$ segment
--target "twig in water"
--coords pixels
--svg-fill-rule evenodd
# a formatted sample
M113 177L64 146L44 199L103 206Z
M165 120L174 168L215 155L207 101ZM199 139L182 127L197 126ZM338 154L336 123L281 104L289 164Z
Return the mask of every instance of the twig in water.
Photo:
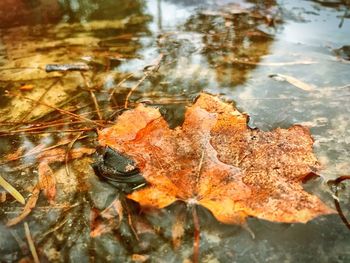
M338 199L338 186L341 182L346 180L350 180L350 176L340 176L333 181L329 182L334 185L333 191L334 189L334 194L335 198L333 198L334 200L335 206L339 216L347 228L350 230L350 223L347 219L342 210Z
M64 114L70 115L71 116L77 119L84 120L90 123L92 123L99 126L104 127L106 127L105 126L97 122L79 115L77 114L72 113L72 112L61 109L46 103L42 102L40 102L31 98L24 96L20 94L15 94L8 92L6 93L9 95L20 97L29 100L38 102L40 104L45 106L56 110Z
M53 81L49 86L42 94L38 99L38 100L34 102L31 108L27 112L21 119L20 122L24 122L29 115L33 112L33 110L37 105L44 97L57 83L61 81L61 79L57 79ZM15 130L18 127L14 127Z
M53 149L71 143L71 140L63 140L63 141L59 143L52 146L50 146L46 148L42 149L43 148L32 149L28 152L25 154L9 160L3 161L5 162L0 163L0 165L3 165L7 163L21 159L29 156L42 153ZM78 138L80 140L85 138L89 136L85 135Z
M34 244L30 231L28 224L25 221L24 225L25 233L30 250L33 257L34 262L36 263L40 263L40 261Z
M67 146L67 148L65 156L65 167L66 173L69 178L70 174L68 163L70 150L71 150L75 142L79 139L83 132L80 132Z
M89 92L95 106L96 110L99 120L103 120L103 118L101 114L100 108L95 95L93 91L90 88Z
M134 75L135 74L131 73L127 76L116 85L112 90L108 99L109 102L112 98L117 89L126 81Z
M126 98L125 101L124 108L127 109L128 107L128 102L131 95L142 83L148 76L148 74L144 74L144 75L137 83L134 87L130 89L129 93L128 93Z
M87 71L90 69L88 65L84 63L78 63L74 64L47 64L45 67L45 71L48 72L61 71L59 72L72 71Z
M146 68L144 74L144 75L137 83L133 88L132 87L126 97L124 107L126 110L128 107L128 102L131 95L144 81L147 78L153 73L158 71L162 60L164 55L162 54L160 54L155 63L147 67Z
M84 81L86 87L89 91L90 95L96 110L99 120L102 120L103 119L100 111L100 108L95 95L90 86L85 76L81 71L80 73Z

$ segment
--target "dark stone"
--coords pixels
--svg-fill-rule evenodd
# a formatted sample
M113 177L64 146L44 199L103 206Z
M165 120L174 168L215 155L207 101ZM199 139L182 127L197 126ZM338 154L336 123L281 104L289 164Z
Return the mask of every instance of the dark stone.
M106 147L103 151L103 153L98 156L92 166L94 170L96 175L102 180L106 181L111 184L115 186L122 191L126 193L130 193L136 188L138 188L146 184L145 180L142 176L134 161L118 152L115 151L109 147Z

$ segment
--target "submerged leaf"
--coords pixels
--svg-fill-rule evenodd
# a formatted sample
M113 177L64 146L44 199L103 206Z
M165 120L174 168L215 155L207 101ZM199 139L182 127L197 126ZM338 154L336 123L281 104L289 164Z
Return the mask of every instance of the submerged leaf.
M119 228L120 224L123 219L123 208L121 203L119 199L117 197L109 206L100 213L99 214L96 210L96 215L92 218L91 223L91 229L90 236L93 237L97 237L114 229L115 229Z
M319 166L312 152L313 141L307 128L295 125L288 129L278 129L268 132L251 129L247 125L247 117L235 109L232 105L224 103L214 96L201 94L194 105L188 108L182 127L171 130L156 108L147 108L142 105L121 115L114 126L99 132L99 140L102 145L108 146L134 159L148 183L147 187L134 192L127 197L140 203L142 207L163 208L178 200L185 201L188 205L199 204L209 209L218 220L225 223L240 224L244 223L247 216L252 216L276 222L306 222L317 216L334 212L315 196L304 191L300 183Z

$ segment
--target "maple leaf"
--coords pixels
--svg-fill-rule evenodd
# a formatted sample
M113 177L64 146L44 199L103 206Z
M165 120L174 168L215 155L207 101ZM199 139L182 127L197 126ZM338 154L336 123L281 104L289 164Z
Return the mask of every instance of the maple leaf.
M293 126L288 129L277 129L268 133L247 127L247 116L241 113L231 105L221 101L216 97L206 94L201 94L195 103L187 109L183 126L171 130L157 109L140 105L134 109L123 113L112 127L99 131L99 141L101 145L108 146L134 160L148 183L146 187L129 194L128 198L136 200L142 207L163 208L178 200L183 201L190 205L197 204L208 208L218 220L224 223L243 224L248 215L276 222L306 222L320 215L334 213L332 209L328 208L321 200L303 190L301 182L318 168L318 163L312 151L313 140L308 129L297 125Z

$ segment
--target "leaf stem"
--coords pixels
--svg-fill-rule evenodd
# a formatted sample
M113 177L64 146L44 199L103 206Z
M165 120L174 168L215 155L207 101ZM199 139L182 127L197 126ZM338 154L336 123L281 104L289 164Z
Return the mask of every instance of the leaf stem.
M194 227L194 234L193 253L193 263L198 263L199 261L199 253L200 235L200 225L199 218L197 212L196 206L195 204L192 208L192 212Z

